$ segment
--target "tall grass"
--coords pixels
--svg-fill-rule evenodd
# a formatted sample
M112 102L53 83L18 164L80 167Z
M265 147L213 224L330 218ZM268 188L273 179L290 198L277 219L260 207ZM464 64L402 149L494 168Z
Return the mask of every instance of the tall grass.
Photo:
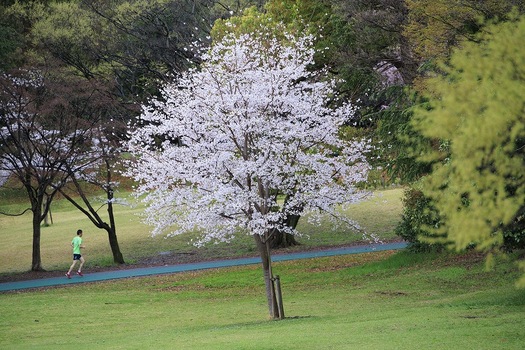
M230 244L212 245L198 249L189 244L192 237L191 233L167 239L161 236L151 237L151 228L143 224L139 215L144 208L132 199L127 192L119 196L128 200L129 205L116 206L117 234L122 252L126 261L132 263L144 258L164 254L171 254L181 258L193 254L210 258L231 257L254 254L254 246L252 238L242 234ZM42 227L41 251L43 265L46 270L63 270L69 266L71 258L71 250L70 243L77 229L81 228L84 232L85 256L87 260L87 267L112 265L112 257L106 232L97 228L81 213L64 200L58 200L53 203L52 208L53 225ZM0 273L14 273L28 270L31 265L32 237L31 213L17 217L0 216ZM376 234L385 239L394 238L393 229L399 220L401 213L401 203L402 189L391 189L376 193L366 201L351 206L345 214L360 223L368 232ZM309 225L306 220L300 220L299 229L305 235L298 240L303 244L300 248L333 245L350 244L362 239L361 234L340 228L333 231L330 223L324 222L321 227ZM8 212L17 212L25 206L23 202L15 201L11 198L0 203L0 210ZM104 213L106 207L100 207L100 213Z

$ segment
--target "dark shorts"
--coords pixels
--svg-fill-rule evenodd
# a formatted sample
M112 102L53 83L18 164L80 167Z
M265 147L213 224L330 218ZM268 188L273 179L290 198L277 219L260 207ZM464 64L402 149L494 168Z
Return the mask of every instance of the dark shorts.
M81 256L81 254L73 254L73 260L80 260Z

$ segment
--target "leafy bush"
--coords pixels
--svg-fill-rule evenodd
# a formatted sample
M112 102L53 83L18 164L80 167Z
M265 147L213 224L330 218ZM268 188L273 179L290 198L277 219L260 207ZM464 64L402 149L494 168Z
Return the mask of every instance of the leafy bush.
M428 251L434 249L443 249L443 242L440 242L435 234L431 234L425 227L436 227L440 221L438 213L432 204L430 199L424 195L422 191L414 188L409 188L404 192L403 205L403 212L401 221L395 230L395 233L406 241L410 243L410 249L417 251Z
M516 217L511 224L502 230L503 234L503 249L506 251L512 251L516 249L525 249L525 214L520 212Z

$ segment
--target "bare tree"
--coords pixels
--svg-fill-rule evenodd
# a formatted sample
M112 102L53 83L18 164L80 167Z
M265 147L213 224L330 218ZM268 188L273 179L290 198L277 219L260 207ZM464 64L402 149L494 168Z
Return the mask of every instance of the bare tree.
M49 210L51 202L70 176L66 169L74 164L82 164L87 167L93 159L87 148L95 119L88 107L88 101L95 97L94 92L78 85L78 81L67 81L57 76L51 76L44 72L35 70L21 71L0 76L0 171L11 174L23 185L30 204L29 210L33 213L33 243L31 271L43 271L40 251L41 225ZM83 90L84 94L67 94L64 89L73 87L78 90Z

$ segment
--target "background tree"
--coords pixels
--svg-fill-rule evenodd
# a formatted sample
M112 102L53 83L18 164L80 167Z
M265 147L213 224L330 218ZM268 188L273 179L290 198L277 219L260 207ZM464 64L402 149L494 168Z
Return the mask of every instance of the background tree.
M370 184L385 186L391 183L409 183L425 171L424 165L417 163L409 150L418 144L419 140L412 138L415 134L408 123L411 115L409 109L413 103L413 99L407 89L412 83L417 74L418 64L414 59L410 44L403 34L403 29L407 22L408 12L404 0L384 0L364 1L360 0L342 1L335 0L335 10L346 24L342 29L351 33L344 37L335 34L333 41L340 47L337 67L346 81L345 90L353 91L352 96L358 102L360 116L356 123L357 131L367 135L373 140L375 150L370 160L376 169L371 175Z
M276 306L269 243L275 229L291 233L297 233L284 222L289 214L302 215L306 212L322 210L336 216L335 205L356 201L364 195L354 185L366 179L368 168L364 154L368 146L362 142L345 143L338 138L338 127L353 114L352 106L344 104L335 110L327 107L328 99L333 98L333 81L320 79L306 69L312 62L314 52L310 36L295 39L289 35L283 45L272 33L259 30L251 35L229 35L213 45L209 53L203 56L203 63L198 70L191 70L174 83L166 86L162 98L145 107L141 119L146 125L133 132L129 148L139 159L130 165L130 172L139 183L138 195L145 195L147 222L155 226L154 233L170 230L170 236L197 229L204 234L198 244L210 241L228 241L243 227L253 236L262 262L270 314L274 318L282 317Z
M340 66L345 69L346 73L355 77L356 82L360 81L364 83L361 92L377 88L377 82L384 83L390 78L383 73L389 70L395 70L397 75L388 85L410 84L416 74L417 66L413 59L411 49L403 34L403 28L406 22L408 13L404 0L356 0L344 1L332 0L334 11L346 24L335 33L337 39L333 40L338 48ZM341 30L348 32L345 37ZM350 84L355 80L347 79Z
M89 107L97 109L97 121L101 124L96 126L99 150L95 153L91 147L84 150L91 156L91 166L83 168L81 164L70 164L61 170L68 174L70 186L57 185L57 189L98 227L106 230L115 263L125 263L116 237L116 227L113 209L116 182L114 170L119 157L119 142L125 137L127 122L137 114L139 103L158 92L158 83L185 67L191 58L190 43L203 35L209 27L209 21L205 18L208 2L169 1L160 0L156 1L117 1L110 4L95 1L77 2L53 2L48 4L18 3L10 7L10 13L29 24L24 29L34 50L32 61L45 66L49 61L60 60L63 64L59 74L81 77L86 81L79 83L97 86L99 99ZM90 194L86 192L82 184L88 182L105 191L107 199L108 220L103 219L95 208ZM69 96L77 91L70 87ZM104 171L94 176L95 170Z
M464 43L452 56L449 63L441 68L447 74L426 81L426 85L432 94L428 106L417 110L414 122L417 129L427 138L438 141L442 147L429 149L426 154L427 160L434 163L433 171L424 181L424 193L432 199L442 218L442 222L435 232L446 236L447 241L459 251L473 244L478 250L489 251L504 246L522 248L525 237L525 178L523 172L525 161L525 121L524 110L525 100L523 94L525 87L525 49L521 44L525 39L525 19L521 17L498 25L487 27L476 40Z
M88 115L86 105L90 99L96 97L88 87L82 85L77 81L66 81L54 75L47 75L40 71L22 71L17 75L1 75L0 80L1 87L0 96L0 169L11 174L22 184L27 194L33 216L33 246L31 271L43 271L40 250L40 240L41 236L40 225L48 213L51 202L59 189L67 180L66 164L85 164L90 155L84 152L85 145L88 140L94 115ZM74 83L78 92L73 100L68 100L69 95L64 91L64 87L70 88ZM81 96L80 90L85 91Z
M525 11L525 4L518 0L488 0L484 1L470 0L461 1L449 0L407 0L406 5L409 11L407 23L404 29L404 35L410 43L415 60L419 63L421 73L425 72L432 68L435 62L448 58L454 48L468 41L477 40L476 35L484 26L484 20L499 21L505 21L508 13L514 8L521 12Z
M9 17L6 13L6 8L0 4L0 71L6 71L11 68L12 68L16 60L15 58L17 49L23 39L21 35L16 30L15 24L9 21Z
M152 1L136 0L130 1L120 0L109 3L101 1L59 2L49 4L42 15L34 22L32 32L35 44L42 50L50 52L54 56L73 68L87 79L96 79L112 86L115 97L128 104L140 103L158 92L158 87L168 77L176 74L190 65L193 59L192 43L199 40L205 40L211 27L209 9L211 2L207 0L194 1L178 0L156 0Z
M132 96L147 96L158 93L159 83L164 82L168 76L179 73L194 61L192 45L195 41L205 41L212 24L210 12L213 2L209 0L190 1L186 0L158 0L152 1L136 0L134 1L120 1L109 7L105 1L84 1L83 4L104 31L103 40L108 44L106 50L96 50L106 62L111 63L123 90Z
M416 181L431 172L431 163L418 156L426 149L439 149L445 145L438 140L424 138L414 127L412 106L427 102L418 93L426 94L425 77L443 74L437 62L449 59L451 51L469 41L478 41L476 34L487 24L481 19L486 18L492 21L504 21L509 18L507 14L513 6L517 6L518 11L523 11L523 3L514 1L444 1L406 1L407 15L402 34L412 56L416 69L413 81L393 103L378 115L378 127L376 131L382 164L388 171L388 175L409 184L411 188L405 192L403 217L401 223L396 229L399 235L415 243L414 247L428 247L428 244L418 239L424 236L434 236L427 227L439 226L440 216L430 199L421 190L421 185Z

